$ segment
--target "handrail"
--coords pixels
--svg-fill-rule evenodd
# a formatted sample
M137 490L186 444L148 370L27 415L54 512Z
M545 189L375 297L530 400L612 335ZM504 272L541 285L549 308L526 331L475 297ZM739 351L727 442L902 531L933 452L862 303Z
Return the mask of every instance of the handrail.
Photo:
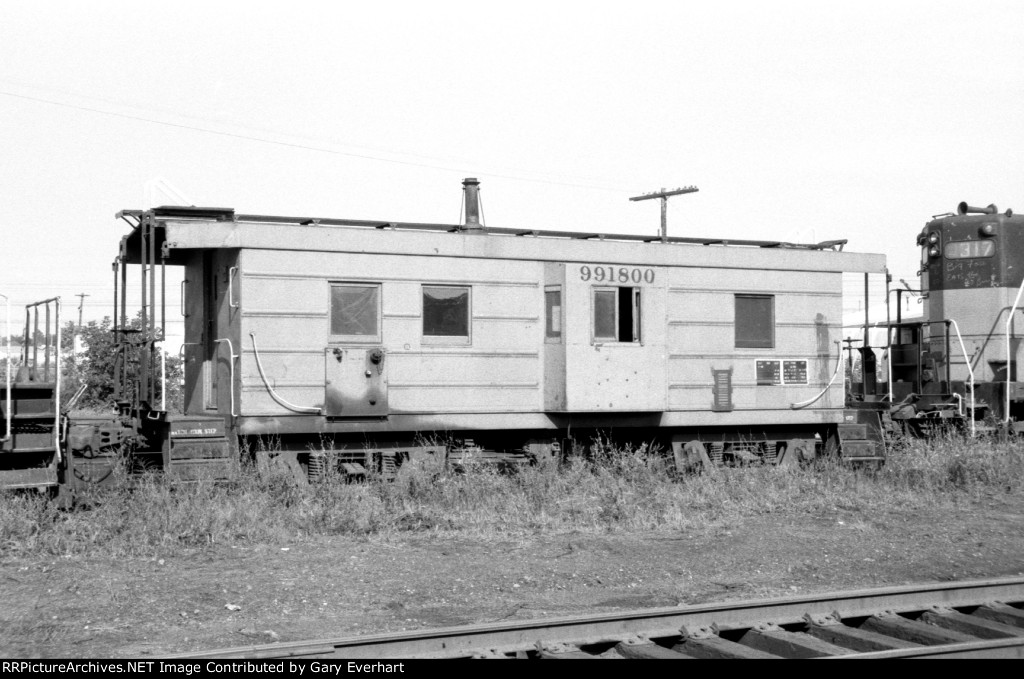
M829 382L819 394L808 400L801 402L790 404L791 409L801 409L812 404L821 398L828 390L832 385L842 365L842 349L840 340L834 342L837 346L837 365L832 377Z
M1021 297L1024 292L1024 280L1022 280L1014 302L1007 315L1006 328L1006 372L1005 417L1003 424L1008 426L1010 421L1010 388L1011 362L1010 339L1010 328L1014 314L1019 304Z
M231 409L231 413L232 417L238 416L235 410L234 383L234 362L238 357L233 350L233 345L230 339L224 338L214 340L215 343L220 343L224 342L228 344L230 360L229 361L229 381L230 379L229 389Z
M5 435L0 442L5 442L12 439L12 419L11 372L10 349L10 303L7 295L0 294L5 300L6 312L5 355L6 357L6 369L5 373L6 379L6 424Z
M61 352L62 338L61 321L60 317L61 313L61 297L54 298L56 314L56 349L55 353L56 367L55 402L54 443L55 455L55 459L58 464L61 462L61 453L60 438L61 434L60 419L61 415L60 406L60 400L62 385L62 359Z
M897 346L892 343L892 331L906 325L919 326L932 325L941 323L946 325L946 344L948 353L948 327L952 325L957 337L969 376L969 387L971 394L970 406L971 410L971 436L975 436L976 430L974 421L975 399L975 378L957 322L953 319L937 320L890 324L888 331L888 346L889 358L887 366L888 370L889 386L888 384L890 402L894 402L892 374L892 347ZM946 355L946 381L952 383L951 370L952 356ZM919 342L923 342L923 337L919 337ZM952 388L949 383L947 387Z
M892 365L893 361L892 342L892 329L891 327L887 329L887 340L886 357L887 377L888 397L890 405L894 401L893 382Z
M161 411L167 412L166 411L166 352L163 347L159 347L161 359ZM154 344L161 342L164 340L157 340Z
M76 391L74 395L69 399L66 405L69 411L73 410L84 393L88 388L88 384L83 382Z
M886 353L888 397L891 404L894 400L892 373L892 353L891 349L893 345L892 340L892 320L890 310L890 300L893 293L897 293L897 324L902 324L901 301L901 296L903 292L921 292L921 290L915 290L908 287L888 290L886 298L886 316L887 342Z
M270 395L276 402L285 407L296 412L313 412L320 415L324 409L314 406L298 406L287 401L282 397L276 393L269 383L264 373L259 356L254 333L249 332L252 342L254 355L259 373L262 380Z
M233 288L234 287L233 280L238 269L237 265L229 268L228 288L229 304L229 308L239 308L240 305L234 301Z
M971 367L969 358L966 353L966 349L957 323L954 319L946 319L947 325L952 324L958 339L969 375L969 380L971 395L970 413L971 431L971 436L974 437L976 433L974 420L975 404L975 379L972 367ZM951 357L947 356L947 361L951 364ZM948 378L948 370L947 372L947 380ZM946 388L950 388L949 384Z

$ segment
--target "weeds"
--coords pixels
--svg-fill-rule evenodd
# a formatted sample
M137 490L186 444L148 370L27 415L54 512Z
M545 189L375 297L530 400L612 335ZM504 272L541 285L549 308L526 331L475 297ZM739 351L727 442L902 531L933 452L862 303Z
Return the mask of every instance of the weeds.
M667 457L649 446L616 448L603 439L588 447L579 446L559 464L540 465L505 474L487 466L470 466L458 473L437 464L407 463L391 482L373 474L363 483L348 483L329 469L321 480L306 486L297 485L291 473L245 466L238 481L229 484L197 483L172 486L156 474L129 488L82 494L75 508L65 511L40 496L0 494L0 555L151 555L169 550L224 544L272 544L327 535L377 536L385 538L408 532L453 532L484 540L516 535L570 531L599 532L690 529L735 524L755 515L786 512L817 513L837 510L875 513L938 505L954 507L993 494L1019 492L1024 486L1024 443L984 441L950 437L930 441L910 440L895 448L883 469L871 475L830 461L807 469L760 467L720 469L717 473L676 477L666 464Z

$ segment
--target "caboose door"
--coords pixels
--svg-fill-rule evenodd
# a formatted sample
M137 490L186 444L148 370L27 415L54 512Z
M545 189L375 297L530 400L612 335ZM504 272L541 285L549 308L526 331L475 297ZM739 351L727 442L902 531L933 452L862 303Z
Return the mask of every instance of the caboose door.
M382 347L362 348L330 346L325 349L325 417L384 417L388 415L386 355Z
M566 317L566 408L571 411L658 412L666 409L666 299L665 270L660 267L593 263L565 265Z

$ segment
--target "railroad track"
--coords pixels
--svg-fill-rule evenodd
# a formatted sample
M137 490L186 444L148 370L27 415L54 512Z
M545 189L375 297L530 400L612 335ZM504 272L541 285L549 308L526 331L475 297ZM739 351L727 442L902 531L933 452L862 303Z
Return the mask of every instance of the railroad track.
M299 658L305 659L494 658L636 658L659 659L711 658L808 658L999 657L1024 658L1024 577L863 590L775 599L641 610L620 613L497 623L390 634L259 645L175 655L169 658L242 659Z

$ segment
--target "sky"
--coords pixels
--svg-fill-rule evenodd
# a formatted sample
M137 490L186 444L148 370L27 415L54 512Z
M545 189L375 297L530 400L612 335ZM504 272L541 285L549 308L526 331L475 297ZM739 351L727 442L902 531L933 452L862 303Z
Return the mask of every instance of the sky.
M699 192L669 199L669 235L801 242L848 239L847 251L884 253L894 278L914 282L920 256L914 238L931 216L952 211L960 201L1024 211L1024 3L989 0L830 3L789 1L755 2L368 2L0 2L0 290L13 306L60 294L66 318L74 318L84 292L83 319L96 320L112 312L112 262L127 224L114 218L116 211L183 202L258 214L458 223L464 176L480 178L485 221L488 226L640 234L658 233L660 201L629 202L628 198L664 188L696 186Z

